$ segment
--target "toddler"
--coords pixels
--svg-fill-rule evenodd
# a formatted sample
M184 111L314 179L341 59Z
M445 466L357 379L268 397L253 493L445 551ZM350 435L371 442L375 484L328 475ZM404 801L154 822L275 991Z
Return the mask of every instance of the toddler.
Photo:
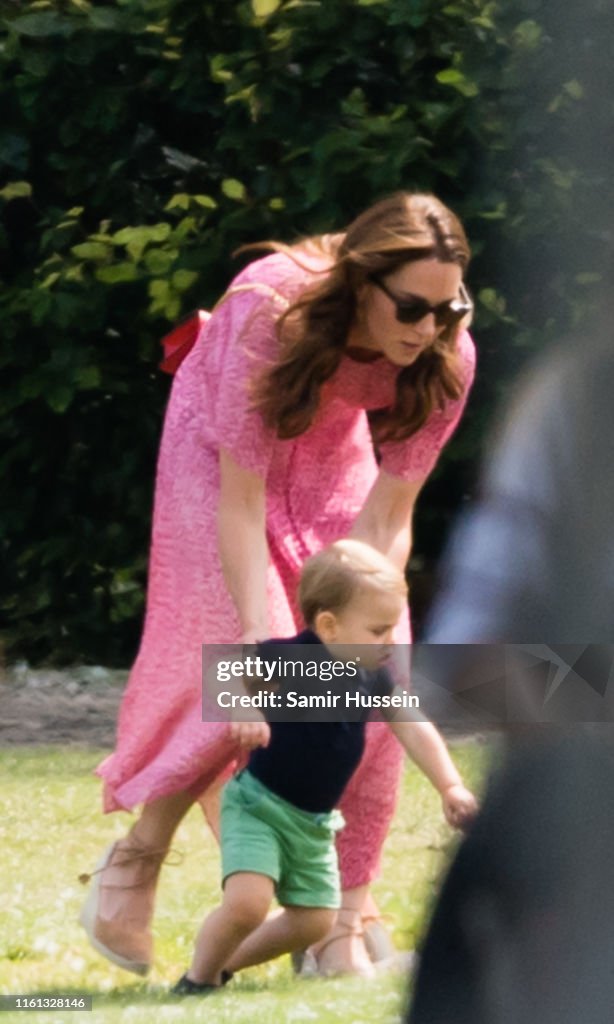
M343 539L305 561L298 598L307 628L296 637L259 644L258 653L264 657L273 651L278 662L286 647L290 658L296 658L296 644L308 653L309 660L346 663L348 671L341 685L361 694L365 708L334 721L303 720L262 722L258 724L232 723L236 738L253 748L246 768L227 784L222 797L221 832L223 902L207 917L199 933L191 966L173 989L180 994L207 992L221 987L237 970L308 947L324 938L333 925L340 902L340 886L334 833L344 824L337 805L362 756L370 698L392 698L397 688L383 667L393 651L393 632L407 605L407 587L403 574L384 556L363 542ZM405 750L441 794L444 816L453 827L464 828L476 812L476 800L464 786L439 733L430 722L409 720L406 712L390 706L382 711ZM267 917L274 895L283 909L279 914ZM292 675L280 688L301 685ZM352 674L348 662L354 657Z

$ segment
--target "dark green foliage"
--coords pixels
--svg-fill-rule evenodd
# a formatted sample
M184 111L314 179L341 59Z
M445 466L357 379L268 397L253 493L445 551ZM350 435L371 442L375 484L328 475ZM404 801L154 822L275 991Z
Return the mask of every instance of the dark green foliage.
M34 659L128 661L134 652L141 621L155 455L168 381L157 372L158 338L186 311L211 304L237 268L229 254L243 242L340 228L368 203L397 188L432 189L463 216L476 253L469 280L478 301L476 332L481 353L480 374L466 422L424 502L417 551L430 558L439 549L442 528L470 484L492 406L526 356L585 317L611 247L612 85L610 0L554 5L546 0L242 0L230 3L183 0L121 0L105 5L85 0L44 0L27 6L6 0L0 6L4 42L0 53L0 265L5 282L0 298L2 333L2 543L5 565L2 601L11 651Z

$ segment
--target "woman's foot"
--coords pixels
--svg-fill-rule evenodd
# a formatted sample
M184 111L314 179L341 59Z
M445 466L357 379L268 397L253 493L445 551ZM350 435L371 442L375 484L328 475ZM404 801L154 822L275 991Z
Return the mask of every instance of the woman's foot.
M379 914L362 915L365 946L369 956L378 973L388 971L406 974L415 968L415 951L398 951L388 931L385 927Z
M377 915L369 916L363 915L362 920L365 944L369 957L373 963L388 959L394 956L397 952L389 933L382 923L381 917Z
M108 847L91 876L81 876L84 882L91 880L91 886L80 916L80 921L93 947L110 961L122 968L142 976L148 974L153 958L153 939L151 929L156 887L161 865L166 855L167 849L152 849L139 842L132 834Z
M315 958L317 973L322 976L349 974L371 977L374 975L374 968L366 948L360 912L341 908L335 924L324 940L311 948L308 952L313 955L306 959L305 974Z

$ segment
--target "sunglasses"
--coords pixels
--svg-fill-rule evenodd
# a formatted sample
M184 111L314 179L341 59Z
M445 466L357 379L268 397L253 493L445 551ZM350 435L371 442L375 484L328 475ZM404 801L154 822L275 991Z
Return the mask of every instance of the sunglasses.
M411 324L417 323L429 314L433 314L436 326L448 328L453 326L472 311L473 305L463 285L461 284L459 298L433 306L420 296L400 298L391 291L379 277L371 275L370 279L394 303L396 318L400 323Z

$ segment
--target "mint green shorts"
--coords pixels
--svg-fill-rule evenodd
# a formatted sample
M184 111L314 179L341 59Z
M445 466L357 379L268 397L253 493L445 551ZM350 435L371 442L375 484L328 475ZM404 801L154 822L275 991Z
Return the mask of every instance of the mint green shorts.
M223 790L221 813L222 882L236 872L252 872L268 876L274 881L277 898L281 905L338 909L340 905L340 886L335 834L345 824L338 810L319 814L301 810L275 794L245 769L229 781Z

